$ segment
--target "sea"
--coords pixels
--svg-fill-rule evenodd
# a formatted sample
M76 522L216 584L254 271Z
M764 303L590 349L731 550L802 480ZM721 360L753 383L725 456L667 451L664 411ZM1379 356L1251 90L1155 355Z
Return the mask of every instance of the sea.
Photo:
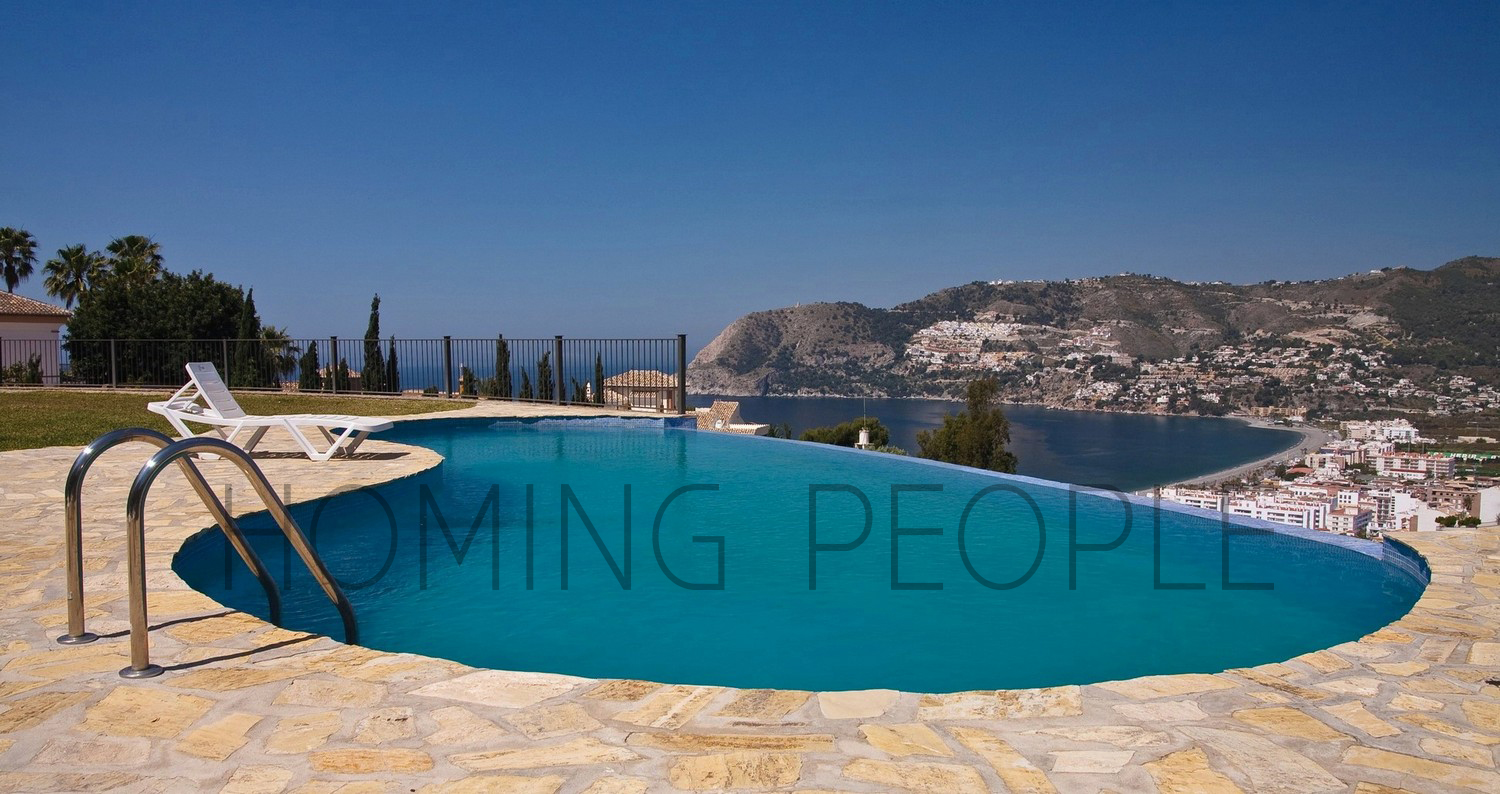
M1211 474L1288 450L1301 440L1296 431L1257 427L1233 418L1189 417L1064 410L1025 405L1010 405L1003 408L1011 426L1011 449L1017 456L1019 474L1064 482L1134 491ZM807 428L836 424L863 416L877 417L891 432L891 444L914 455L918 453L917 433L940 426L945 415L962 410L963 404L948 400L769 396L724 397L689 395L690 406L706 406L715 399L737 400L746 421L790 425L795 439Z

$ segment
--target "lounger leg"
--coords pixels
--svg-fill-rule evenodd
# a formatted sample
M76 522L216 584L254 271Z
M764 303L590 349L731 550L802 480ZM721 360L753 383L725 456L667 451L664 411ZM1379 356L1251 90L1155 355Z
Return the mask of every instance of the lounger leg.
M243 445L243 449L248 453L253 452L254 448L261 440L269 428L265 426L260 426L255 429L247 440Z
M354 434L349 442L343 447L345 456L353 456L363 441L369 437L369 433L363 431Z

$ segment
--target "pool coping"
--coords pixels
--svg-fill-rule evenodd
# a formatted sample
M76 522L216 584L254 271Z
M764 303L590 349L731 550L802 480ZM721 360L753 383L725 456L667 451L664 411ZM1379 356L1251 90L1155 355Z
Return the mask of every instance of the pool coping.
M884 691L818 693L685 686L476 669L429 657L373 651L278 628L214 604L176 579L169 562L184 539L210 523L177 485L159 488L150 501L149 576L153 586L153 652L161 663L195 665L148 681L124 682L115 676L124 650L120 637L72 648L51 644L61 619L60 477L76 448L0 453L9 477L0 486L0 528L10 550L0 562L0 704L0 784L12 791L101 785L242 790L387 790L408 783L561 792L758 789L1097 791L1102 783L1126 790L1342 790L1383 785L1423 791L1500 788L1493 766L1500 741L1500 687L1488 683L1500 658L1500 535L1459 530L1400 537L1389 549L1409 549L1432 571L1429 588L1406 616L1362 639L1273 664L1218 673L1167 675L1075 686L930 695ZM372 442L370 454L403 457L323 464L285 459L261 461L271 478L330 493L412 475L440 464L439 458ZM124 624L117 536L86 525L91 630L115 632ZM111 453L102 458L87 493L91 522L117 507L137 457ZM503 405L475 406L480 415L505 416Z

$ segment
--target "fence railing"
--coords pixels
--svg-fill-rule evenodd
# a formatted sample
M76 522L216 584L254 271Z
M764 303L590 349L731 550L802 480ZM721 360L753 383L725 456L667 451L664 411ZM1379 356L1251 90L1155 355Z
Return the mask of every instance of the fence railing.
M670 338L614 339L556 337L535 339L484 338L366 339L361 338L161 339L89 339L37 340L0 338L0 385L178 388L185 382L184 364L194 361L213 362L232 389L325 393L408 394L483 397L564 404L595 404L612 408L680 414L686 411L686 336Z

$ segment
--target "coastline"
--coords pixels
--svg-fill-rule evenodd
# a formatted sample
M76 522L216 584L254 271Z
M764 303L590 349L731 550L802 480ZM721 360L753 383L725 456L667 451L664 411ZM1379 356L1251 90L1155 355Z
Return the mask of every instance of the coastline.
M1281 425L1258 417L1230 416L1224 417L1241 421L1252 427L1298 432L1301 436L1300 440L1280 451L1259 459L1195 477L1163 485L1184 486L1209 486L1228 480L1241 478L1258 470L1266 468L1288 460L1300 458L1318 449L1332 438L1328 431L1309 425Z

